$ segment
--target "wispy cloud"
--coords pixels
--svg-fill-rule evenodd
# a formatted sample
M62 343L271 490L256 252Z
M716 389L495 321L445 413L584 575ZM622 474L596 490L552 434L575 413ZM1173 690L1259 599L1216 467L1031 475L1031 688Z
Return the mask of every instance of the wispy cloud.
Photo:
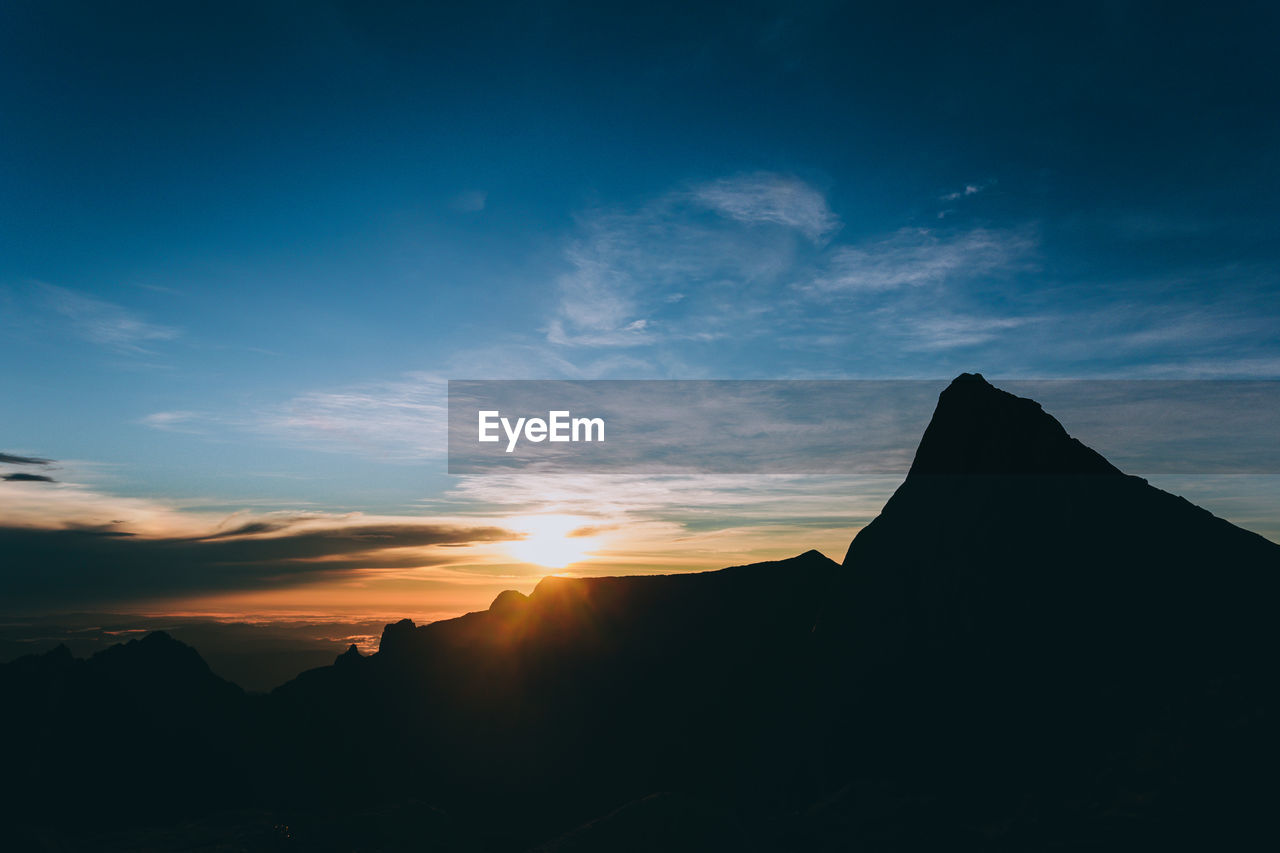
M999 339L1002 333L1034 323L1039 319L1035 317L961 316L923 317L910 324L904 335L906 348L919 351L933 351L975 346Z
M745 223L771 223L796 229L815 243L840 228L840 220L830 209L824 196L804 181L789 176L760 172L754 174L722 179L696 187L691 194L696 201L724 216Z
M0 452L0 463L16 465L35 465L46 466L52 464L52 460L38 457L22 456L4 453Z
M447 430L447 380L434 374L409 373L393 380L377 380L336 388L306 391L284 400L229 415L224 412L180 410L153 412L139 419L138 423L157 430L197 434L235 430L267 437L283 445L378 459L416 459L440 457L445 453Z
M965 185L961 190L948 193L940 196L940 200L945 201L955 201L967 197L975 195L986 189L987 184L980 184L973 183Z
M585 347L633 347L674 340L711 341L731 333L745 316L756 316L763 291L771 292L795 266L801 242L827 233L837 224L820 193L793 179L770 175L754 175L672 192L634 210L594 210L579 217L579 233L564 252L568 270L557 279L558 307L546 326L547 340L554 345ZM709 219L708 209L720 215Z
M447 433L447 380L432 374L412 373L395 380L374 382L337 389L306 392L259 414L250 424L251 428L289 442L324 450L334 450L381 457L404 458L438 457L444 453Z
M73 330L84 339L120 353L149 354L146 345L161 341L171 340L181 335L178 329L148 322L133 312L119 305L87 296L69 289L42 283L41 288L52 309L68 320Z
M175 432L197 432L196 425L203 419L199 412L179 410L177 411L165 411L149 414L140 419L141 424L157 429Z
M962 231L940 231L923 228L904 228L886 237L833 249L823 271L801 288L814 295L883 291L906 287L943 284L951 280L1003 273L1030 267L1037 243L1034 234L1027 230L1007 230L978 228Z
M644 344L653 338L646 330L650 322L645 318L636 316L641 310L642 284L633 278L633 272L627 269L625 261L630 248L620 243L629 236L620 231L609 235L599 235L567 250L567 259L573 269L558 281L561 298L559 315L550 321L546 335L551 343L597 346L628 346Z
M5 474L2 479L7 482L42 482L49 483L56 482L53 478L43 475L32 474L23 472L17 472L15 473Z
M1107 298L1099 295L1094 303L1062 309L1050 295L1041 296L1035 342L1037 355L1060 372L1052 375L1181 378L1274 378L1280 375L1280 361L1273 352L1275 316L1264 303L1207 304L1169 287L1167 281L1114 281L1106 284ZM1203 278L1221 283L1225 293L1233 279L1231 271L1205 270ZM1109 297L1111 293L1126 294L1143 292L1160 294L1160 299L1141 300Z
M55 464L53 460L39 457L23 456L0 452L0 464L15 466L49 468ZM53 483L57 481L53 478L44 474L37 474L23 471L15 472L0 472L0 481L11 482Z
M551 346L585 349L655 347L758 337L764 329L779 346L791 335L812 343L831 320L830 308L850 305L850 297L932 288L934 300L948 299L950 315L962 311L963 289L1036 269L1039 241L1034 227L904 228L850 242L829 242L841 223L819 190L791 176L755 172L676 190L631 211L591 211L579 218L579 233L564 253L569 270L557 279L558 306L543 328ZM929 347L962 346L989 339L991 334L1025 324L1025 320L997 319L983 333L956 319L937 323ZM974 183L959 192L972 195L983 189Z

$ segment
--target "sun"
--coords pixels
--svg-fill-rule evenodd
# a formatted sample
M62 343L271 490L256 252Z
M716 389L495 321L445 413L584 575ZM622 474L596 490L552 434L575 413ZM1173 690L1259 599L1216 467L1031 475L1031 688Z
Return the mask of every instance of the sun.
M589 523L587 519L557 515L538 515L521 518L512 526L526 534L525 538L506 543L506 549L517 560L552 569L562 569L587 557L590 551L600 546L599 538L584 534Z

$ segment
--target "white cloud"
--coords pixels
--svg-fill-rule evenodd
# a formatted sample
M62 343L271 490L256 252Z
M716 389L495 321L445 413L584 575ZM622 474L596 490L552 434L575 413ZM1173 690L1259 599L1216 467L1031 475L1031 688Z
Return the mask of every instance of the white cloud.
M803 181L791 177L764 172L723 179L696 187L691 196L700 204L728 218L746 223L773 223L797 230L816 243L840 227L840 220L830 209L823 195Z
M167 431L180 432L194 432L193 425L203 418L199 413L191 411L177 410L157 412L147 415L140 419L140 423L153 428Z
M908 339L907 348L919 351L933 351L979 345L997 339L1003 333L1035 322L1038 318L1030 317L954 316L922 318L910 321L910 328L906 335Z
M724 336L759 300L753 289L772 290L788 275L796 263L799 237L811 235L814 222L831 215L820 195L793 180L773 177L793 195L815 197L787 206L782 199L760 201L752 208L750 188L723 182L685 191L672 192L632 211L592 211L580 217L578 236L564 252L569 269L557 279L558 306L544 328L549 342L558 346L595 347L634 347L672 340L714 340ZM707 220L708 199L714 200L723 216ZM776 222L790 227L761 230L751 225L760 222ZM768 183L756 175L756 183Z
M1027 267L1037 242L1026 230L998 230L981 228L955 233L941 233L927 228L904 228L887 237L833 250L824 271L801 288L814 295L885 291L906 287L943 284L952 279L993 274Z
M944 201L953 201L980 193L985 189L987 185L981 184L966 184L962 190L957 191L946 194L939 198Z
M396 380L376 382L333 390L305 392L258 416L249 426L253 429L293 443L317 449L346 452L381 458L414 458L439 457L445 453L447 445L447 380L431 374L413 373Z
M557 280L558 305L543 329L552 347L601 348L652 347L661 344L747 338L768 327L776 334L789 329L807 337L827 319L821 312L852 294L949 288L1033 268L1038 242L1033 228L905 228L850 244L807 243L832 233L840 224L819 192L794 178L758 172L674 191L632 211L594 211L579 218L579 235L564 253L570 269ZM995 324L980 332L953 319L933 330L932 341L966 345L1015 326ZM961 192L979 193L980 185L971 185Z
M629 346L647 343L650 336L645 334L643 325L637 328L640 294L643 283L637 280L637 240L628 227L634 223L598 226L594 236L569 249L565 256L574 269L558 280L560 298L559 315L548 323L547 336L551 343L560 345Z
M89 297L72 290L47 284L40 285L53 309L69 320L76 333L90 342L124 353L148 353L143 344L176 338L181 333L175 328L149 323L119 305Z
M433 374L410 373L393 380L374 381L338 388L303 392L279 403L232 415L217 412L176 410L152 413L140 419L140 424L165 431L190 433L240 431L261 435L287 446L380 459L418 459L443 457L447 450L447 380Z

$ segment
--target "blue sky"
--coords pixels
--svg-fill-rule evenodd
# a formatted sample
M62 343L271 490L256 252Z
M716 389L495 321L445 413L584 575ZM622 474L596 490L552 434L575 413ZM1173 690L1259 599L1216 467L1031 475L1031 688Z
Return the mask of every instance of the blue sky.
M410 518L501 513L488 496L443 474L442 409L447 378L941 378L976 369L991 377L1280 378L1280 291L1274 221L1280 186L1275 7L1264 4L844 4L834 3L618 4L58 3L7 3L0 18L0 352L1 451L57 460L56 484L4 482L8 511L52 524L102 523L170 517L169 533L235 512ZM846 539L884 491L874 491L827 539ZM698 564L733 555L711 548Z

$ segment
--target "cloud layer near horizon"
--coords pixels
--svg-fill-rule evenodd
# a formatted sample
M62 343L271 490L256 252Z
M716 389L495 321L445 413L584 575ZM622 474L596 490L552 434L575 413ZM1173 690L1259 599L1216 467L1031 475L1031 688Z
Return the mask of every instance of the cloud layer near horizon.
M126 602L136 598L159 599L201 592L256 591L345 578L352 573L446 565L459 559L444 549L514 539L519 535L497 527L473 527L425 522L322 524L311 521L295 525L247 525L235 531L194 538L148 537L106 529L0 527L0 551L6 555L6 570L0 574L0 591L9 602L32 602L53 597L64 607L73 602Z
M470 550L522 538L522 533L493 523L446 517L382 516L295 511L216 513L184 508L155 500L117 496L77 484L7 478L0 482L0 553L4 557L0 575L0 594L11 608L94 606L185 597L203 593L246 592L282 589L317 583L339 583L365 576L447 566L467 559L481 564L494 558Z

